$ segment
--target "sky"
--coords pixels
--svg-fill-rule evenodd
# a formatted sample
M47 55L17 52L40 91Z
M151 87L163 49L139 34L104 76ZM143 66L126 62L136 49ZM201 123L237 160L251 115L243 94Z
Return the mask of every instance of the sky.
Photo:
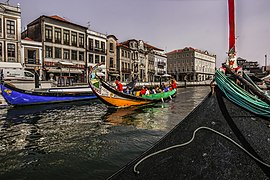
M116 36L120 42L130 39L142 40L149 44L165 50L167 52L186 47L191 47L202 50L207 50L208 52L217 56L217 66L224 62L227 56L228 48L228 15L227 0L78 0L74 1L70 0L9 0L9 4L14 5L21 4L22 31L31 22L42 15L58 15L72 22L105 34L112 34ZM270 0L235 0L236 28L236 46L237 56L244 58L250 61L258 61L261 66L265 66L265 54L270 58ZM267 64L270 65L270 59Z

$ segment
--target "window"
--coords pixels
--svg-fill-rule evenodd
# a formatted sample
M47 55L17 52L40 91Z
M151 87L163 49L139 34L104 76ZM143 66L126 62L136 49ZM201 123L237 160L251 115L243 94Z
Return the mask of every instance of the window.
M71 35L71 40L72 46L77 46L77 33L76 32L72 32Z
M59 58L59 60L62 56L61 57L62 53L62 49L60 48L55 47L55 58Z
M63 42L65 45L69 45L70 43L70 31L68 30L64 30L63 33Z
M79 47L84 47L84 34L79 34Z
M105 42L101 42L101 48L102 52L105 52Z
M3 57L2 46L2 41L0 44L0 61L3 61Z
M76 50L72 50L71 53L71 59L73 60L77 60L77 51Z
M15 37L15 21L11 20L7 20L7 36L10 37Z
M113 47L114 49L113 44L114 43L110 43L109 47L110 45L109 49L110 48L109 50L113 52L114 51Z
M2 18L0 18L0 31L2 37Z
M79 61L84 61L84 52L80 51L79 54Z
M121 50L121 56L124 57L124 50Z
M89 63L94 63L93 60L94 62L93 54L89 54Z
M99 49L99 44L101 43L97 40L95 40L95 49Z
M98 64L99 62L99 55L95 55L95 64Z
M105 56L101 56L101 63L105 63Z
M93 50L94 48L94 46L93 39L89 39L89 50Z
M70 58L70 50L66 49L64 49L63 54L63 59L65 59L69 60Z
M7 44L7 48L8 62L15 62L15 44Z
M61 43L61 29L59 28L55 28L55 43Z
M52 58L52 47L48 46L46 46L45 49L45 57L48 58Z
M110 60L109 64L110 62L109 67L112 68L113 68L114 62L113 63L113 58L111 56Z
M32 50L28 49L27 53L27 57L25 63L32 64L38 64L39 63L36 59L36 50Z
M46 25L45 28L45 41L52 42L52 26L50 26Z

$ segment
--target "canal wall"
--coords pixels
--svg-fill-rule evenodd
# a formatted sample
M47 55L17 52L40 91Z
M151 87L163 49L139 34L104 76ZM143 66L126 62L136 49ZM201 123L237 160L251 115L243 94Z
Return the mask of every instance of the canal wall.
M19 81L15 80L17 81L10 81L15 87L26 90L33 90L35 89L35 85L33 81ZM178 88L185 87L202 86L209 86L211 82L211 80L206 80L208 81L194 82L177 82L177 86ZM46 89L54 87L56 87L56 85L50 81L40 81L40 88L38 89ZM160 83L158 82L138 82L137 81L136 86L140 87L145 86L149 86L147 87L158 85L159 87ZM74 86L86 86L87 84L83 83L85 84L74 84ZM110 82L111 85L115 85L114 82ZM121 84L126 85L125 81ZM168 85L167 83L166 85Z
M212 80L205 80L207 81L193 82L186 82L180 81L182 82L177 82L177 87L179 88L186 87L201 86L210 86L210 84ZM145 86L153 86L158 85L159 87L160 83L158 82L139 82L135 85L140 87ZM166 85L168 85L167 83Z

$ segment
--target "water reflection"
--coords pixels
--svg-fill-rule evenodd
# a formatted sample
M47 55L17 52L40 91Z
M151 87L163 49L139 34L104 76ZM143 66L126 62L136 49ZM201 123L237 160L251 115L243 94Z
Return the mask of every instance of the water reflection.
M151 104L142 106L138 106L120 109L108 109L106 113L103 118L104 122L108 123L112 125L117 126L121 125L124 126L128 125L133 126L139 129L145 129L160 130L165 128L166 126L166 122L168 121L168 117L167 113L170 107L170 105L169 107L170 102L168 103L163 103ZM157 120L154 119L159 119Z
M148 148L170 130L186 116L205 96L209 92L209 88L189 88L185 89L179 89L177 97L167 103L160 103L123 109L109 109L98 100L94 101L62 104L47 105L0 109L0 179L34 179L38 179L42 173L49 179L53 179L57 176L61 179L68 179L64 177L75 177L79 179L104 179L110 175L122 166Z

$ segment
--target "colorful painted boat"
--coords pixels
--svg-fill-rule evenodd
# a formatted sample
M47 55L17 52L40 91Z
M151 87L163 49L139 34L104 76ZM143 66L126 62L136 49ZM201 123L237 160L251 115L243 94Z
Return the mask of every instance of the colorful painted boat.
M154 94L140 96L136 96L131 94L127 94L119 91L115 89L116 88L106 82L100 77L93 72L95 71L92 71L88 74L90 74L89 79L89 84L92 89L92 90L101 101L107 105L111 107L123 108L126 107L142 105L158 102L163 101L167 99L172 99L176 94L176 88L171 91Z
M27 90L20 89L15 87L11 84L7 83L2 83L1 85L1 89L2 95L6 101L9 105L20 106L30 105L45 104L58 103L65 102L80 101L92 99L96 98L95 94L92 92L43 92L39 92Z
M226 73L216 70L215 79L217 85L211 84L212 90L199 106L198 106L183 120L174 128L152 147L111 176L107 179L115 180L124 179L270 179L270 160L269 156L270 152L269 140L270 102L269 96L259 89L246 74L239 75L235 67L231 67L233 59L229 58L229 64L225 66ZM234 60L235 52L234 23L231 23L230 30L231 34L230 39L230 52ZM234 21L234 0L228 0L230 16L230 22Z

